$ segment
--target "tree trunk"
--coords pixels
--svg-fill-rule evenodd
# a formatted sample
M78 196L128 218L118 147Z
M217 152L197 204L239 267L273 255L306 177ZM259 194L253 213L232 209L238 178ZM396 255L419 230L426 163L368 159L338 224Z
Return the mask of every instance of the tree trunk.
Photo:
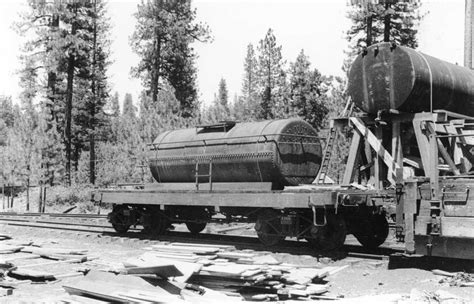
M47 78L47 98L48 98L50 102L46 106L48 109L50 113L49 114L51 115L51 119L47 121L48 126L47 127L48 131L52 126L51 120L52 122L53 120L57 122L57 117L56 112L54 109L55 100L56 88L55 86L57 77L55 72L49 72Z
M372 29L373 17L371 13L369 14L371 15L367 16L367 30L366 28L367 34L366 41L366 45L368 48L371 44L372 46Z
M384 27L384 42L389 42L390 40L391 22L391 14L388 13L388 12L390 8L390 4L387 2L385 5Z
M91 83L92 99L93 97L90 112L90 120L89 125L90 129L89 140L90 149L89 158L89 180L92 185L96 184L95 183L96 175L96 167L95 140L94 136L95 128L95 120L96 102L98 99L98 91L96 87L96 81L97 77L96 73L97 61L97 3L98 2L94 1L94 17L93 40L93 49L92 72L92 81Z
M43 200L43 188L40 184L39 190L39 194L38 207L38 213L41 213Z
M67 82L65 118L65 123L66 157L66 182L69 187L71 184L71 168L72 136L71 132L72 126L72 110L73 88L74 75L75 61L75 54L70 54L68 58L67 75ZM72 22L71 35L75 35L77 26L76 22Z
M6 192L6 205L7 209L9 208L10 200L10 192L12 191L9 191L9 184L7 184L6 187L7 191Z
M55 85L57 80L57 76L55 72L51 71L48 72L47 81L47 98L48 98L50 102L47 106L50 112L49 114L52 116L51 119L57 122L57 117L56 113L54 109L56 89ZM52 17L50 23L51 31L55 31L56 30L54 29L59 27L59 15L55 14L54 13ZM52 126L51 121L48 121L48 131ZM47 52L51 51L51 48L47 48Z
M90 165L89 163L90 182L93 186L94 185L96 181L96 175L95 171L96 169L96 165L95 142L94 134L95 133L91 132L90 137Z
M152 99L153 103L157 103L157 97L159 89L160 70L161 60L161 38L160 38L158 33L157 32L156 42L154 63L153 67L151 83Z
M28 176L26 184L27 189L26 190L26 211L29 211L30 207L30 177Z
M41 213L44 213L45 211L46 199L47 187L44 187L43 190L43 200Z

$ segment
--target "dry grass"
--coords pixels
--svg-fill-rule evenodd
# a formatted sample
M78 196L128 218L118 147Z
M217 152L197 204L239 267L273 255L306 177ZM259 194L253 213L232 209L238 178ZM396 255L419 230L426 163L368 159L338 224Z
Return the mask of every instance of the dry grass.
M93 188L88 186L80 185L74 185L70 187L56 186L47 188L46 193L46 203L45 212L50 213L61 213L70 208L75 206L76 208L70 213L95 213L97 209L90 201L90 193ZM13 200L13 207L8 207L7 198L0 195L0 207L2 212L38 212L39 192L39 187L32 187L29 192L29 210L27 210L27 195L26 191L17 194Z

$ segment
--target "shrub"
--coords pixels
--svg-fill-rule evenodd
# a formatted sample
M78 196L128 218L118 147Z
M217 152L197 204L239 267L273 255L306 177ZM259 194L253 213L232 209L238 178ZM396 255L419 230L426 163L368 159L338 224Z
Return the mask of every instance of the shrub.
M60 186L55 186L47 189L46 204L47 208L47 212L62 212L69 207L76 206L79 208L73 212L85 213L90 212L95 209L93 205L90 201L90 193L93 188L88 185L75 184L70 187Z

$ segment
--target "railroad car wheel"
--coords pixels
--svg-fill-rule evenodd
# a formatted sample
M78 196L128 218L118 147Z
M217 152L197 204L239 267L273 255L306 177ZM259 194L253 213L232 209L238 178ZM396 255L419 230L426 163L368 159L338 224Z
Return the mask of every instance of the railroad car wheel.
M255 225L255 229L258 237L261 242L266 246L272 246L276 245L282 241L285 237L281 235L282 227L281 228L280 215L274 210L269 209L263 211L259 214Z
M329 214L326 216L327 220L327 224L324 226L316 226L312 225L310 232L310 236L306 238L312 248L319 250L334 250L340 248L344 244L346 237L347 231L345 222L342 216L335 214Z
M151 212L150 217L146 224L144 226L144 231L152 235L156 235L156 236L164 234L169 225L168 220L164 214L160 211L155 211Z
M126 233L130 227L129 221L128 218L123 212L130 209L126 206L120 205L115 205L112 212L109 216L110 220L109 220L116 232L121 233Z
M376 248L385 242L389 232L389 227L387 219L384 213L380 214L374 214L370 215L366 221L363 221L356 226L353 233L356 238L363 246L367 248L372 249Z
M205 228L207 224L208 223L202 222L186 222L186 226L189 231L193 234L197 234L203 231Z
M182 212L183 217L189 221L185 222L186 225L188 230L193 234L197 234L204 230L207 224L207 222L210 218L210 214L209 213L205 208L197 207L189 207Z

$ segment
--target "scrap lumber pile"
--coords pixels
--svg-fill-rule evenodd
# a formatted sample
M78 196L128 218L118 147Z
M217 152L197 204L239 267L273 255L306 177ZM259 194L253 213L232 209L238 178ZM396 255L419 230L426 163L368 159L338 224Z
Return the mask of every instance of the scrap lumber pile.
M37 282L55 281L61 279L73 277L82 276L89 271L89 267L84 267L84 263L80 268L76 265L94 259L87 256L87 250L78 250L62 248L44 247L40 244L35 244L32 242L18 242L6 239L0 245L0 296L4 296L13 294L13 290L21 285ZM69 270L64 271L65 268Z
M98 271L92 271L80 281L64 286L65 290L72 295L71 301L84 297L105 301L127 302L131 300L149 302L156 302L159 298L162 303L218 303L242 302L244 300L272 300L330 298L322 295L328 291L328 285L324 278L348 267L301 267L280 262L269 253L258 253L250 251L237 251L234 246L178 243L152 245L146 248L146 252L139 256L127 259L121 266L106 267Z
M442 277L439 282L439 283L444 284L442 283L449 284L450 286L469 287L474 287L474 276L471 274L463 272L449 272L441 270L436 269L431 272L436 275L442 276Z

